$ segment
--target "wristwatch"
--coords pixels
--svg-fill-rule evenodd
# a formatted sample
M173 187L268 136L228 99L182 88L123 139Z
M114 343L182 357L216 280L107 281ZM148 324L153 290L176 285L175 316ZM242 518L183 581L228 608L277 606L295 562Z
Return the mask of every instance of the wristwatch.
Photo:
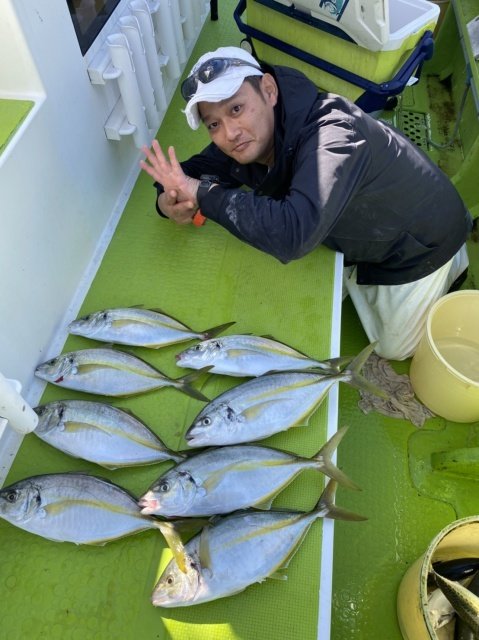
M197 192L196 199L199 205L201 205L201 199L208 193L210 189L213 184L219 184L220 180L218 176L214 175L204 174L200 176L200 183Z

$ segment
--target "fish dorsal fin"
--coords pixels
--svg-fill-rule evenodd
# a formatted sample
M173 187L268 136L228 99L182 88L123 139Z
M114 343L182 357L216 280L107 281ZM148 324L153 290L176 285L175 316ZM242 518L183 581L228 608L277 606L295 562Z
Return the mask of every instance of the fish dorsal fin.
M178 319L175 317L167 313L163 310L159 308L149 308L151 309L146 309L148 310L162 315L172 320L185 328L189 330L191 330L191 329Z
M279 340L273 336L269 335L262 335L263 338L272 340L293 351L307 359L314 360L312 357L286 343Z
M143 421L143 420L136 415L130 408L126 407L115 407L135 420L141 423L145 426L147 426Z
M271 498L259 503L255 504L254 507L259 510L270 510L272 505L273 499Z
M281 572L282 571L277 571L267 577L269 578L267 579L271 579L284 581L288 578L286 574Z

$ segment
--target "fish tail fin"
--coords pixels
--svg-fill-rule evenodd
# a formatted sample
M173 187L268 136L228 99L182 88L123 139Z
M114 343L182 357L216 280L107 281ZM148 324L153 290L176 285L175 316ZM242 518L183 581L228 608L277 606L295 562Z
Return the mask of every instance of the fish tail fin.
M209 521L203 518L190 518L186 520L177 520L173 522L158 520L154 520L154 526L160 530L177 563L179 568L183 573L187 573L186 561L187 563L187 554L180 533L186 531L197 531L198 529L207 525Z
M320 368L327 374L336 374L340 372L348 365L354 360L354 356L343 356L327 359L321 362L324 366Z
M330 480L326 486L315 508L315 511L319 517L324 517L343 520L354 521L360 521L367 520L367 518L361 515L349 511L335 505L334 500L337 487L337 482L334 480Z
M187 573L186 564L187 557L184 546L180 536L172 523L164 521L156 521L155 525L162 533L169 548L170 548L179 568L183 573Z
M319 463L318 468L326 475L340 484L351 489L357 490L361 490L359 486L355 484L352 480L333 463L332 456L348 429L348 427L343 427L336 432L323 446L317 454L312 458Z
M358 389L378 396L384 399L389 400L389 395L384 390L368 381L360 372L366 362L377 344L377 341L369 345L365 348L353 359L348 367L344 371L344 373L349 373L351 377L350 376L349 384Z
M193 372L175 380L175 386L181 391L187 395L194 398L205 402L209 402L211 400L198 390L191 386L191 383L201 378L205 377L205 375L212 367L206 367Z
M235 324L235 320L209 329L202 333L203 337L203 339L209 339L215 337L230 327Z

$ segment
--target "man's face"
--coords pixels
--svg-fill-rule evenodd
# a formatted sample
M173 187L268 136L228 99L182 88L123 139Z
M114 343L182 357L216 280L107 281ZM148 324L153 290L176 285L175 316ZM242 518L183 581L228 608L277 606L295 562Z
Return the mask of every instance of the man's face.
M247 164L255 162L271 166L274 160L274 107L277 101L277 86L271 74L265 74L261 79L261 94L256 91L249 82L244 81L237 93L232 97L217 103L201 102L198 105L200 115L208 130L211 140L226 154L241 164Z

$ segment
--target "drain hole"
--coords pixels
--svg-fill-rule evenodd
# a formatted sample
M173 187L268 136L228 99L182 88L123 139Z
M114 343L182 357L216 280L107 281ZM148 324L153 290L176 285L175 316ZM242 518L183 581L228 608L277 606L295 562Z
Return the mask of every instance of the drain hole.
M408 138L419 147L426 149L428 148L427 139L427 132L428 128L427 117L425 113L402 110L399 113L399 127Z

